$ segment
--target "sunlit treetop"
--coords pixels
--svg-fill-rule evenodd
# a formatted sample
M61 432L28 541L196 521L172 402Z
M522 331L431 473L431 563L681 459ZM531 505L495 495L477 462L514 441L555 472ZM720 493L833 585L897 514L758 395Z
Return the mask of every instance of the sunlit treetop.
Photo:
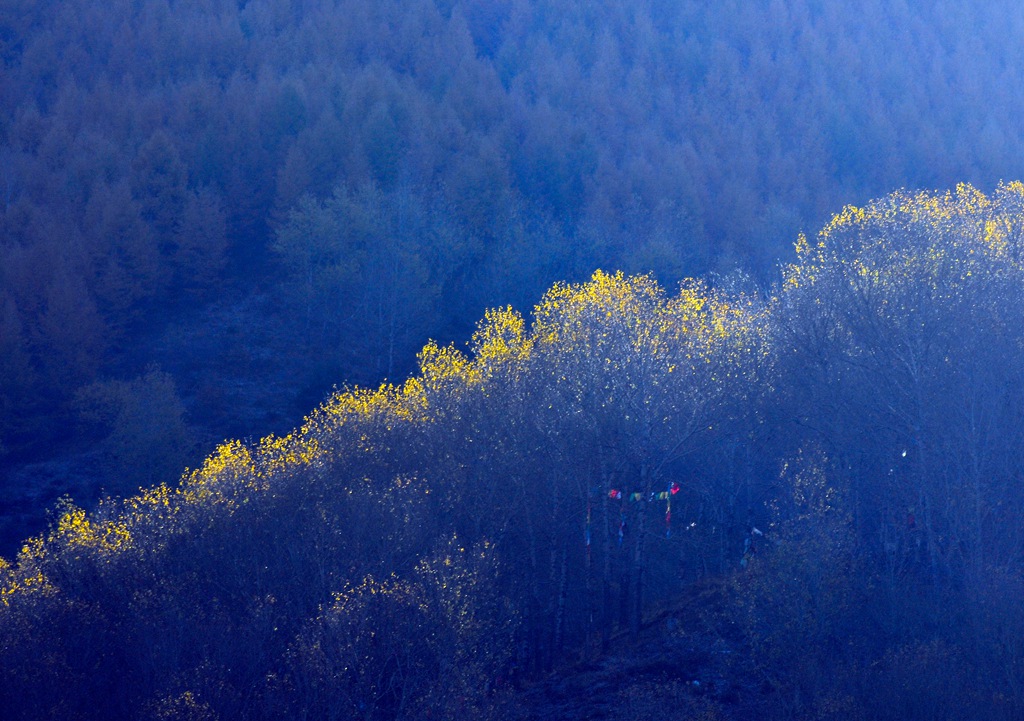
M1001 183L989 197L969 184L959 184L955 190L942 192L899 190L864 207L847 206L820 231L814 244L801 234L796 244L797 261L784 270L784 289L819 284L827 277L838 275L853 285L882 286L902 280L950 294L980 273L1020 272L1024 236L1024 183Z
M534 344L534 338L528 333L525 320L521 314L510 306L503 308L488 310L474 332L471 344L471 350L474 363L483 379L502 368L517 366L530 357Z
M574 284L556 283L535 307L533 332L538 343L548 346L578 342L582 335L598 334L598 338L606 337L612 326L619 328L637 328L643 319L649 316L662 301L664 292L652 278L645 275L626 278L621 271L613 275L598 270L587 283Z

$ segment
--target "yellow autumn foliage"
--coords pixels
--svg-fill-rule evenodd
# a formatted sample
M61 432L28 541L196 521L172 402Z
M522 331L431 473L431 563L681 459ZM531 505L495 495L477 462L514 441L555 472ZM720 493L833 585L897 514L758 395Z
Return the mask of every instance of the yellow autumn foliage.
M154 553L164 537L198 514L220 512L231 514L241 505L273 489L286 474L372 451L384 458L395 429L429 423L473 397L486 398L498 382L547 389L552 407L568 402L579 411L588 392L598 405L634 419L639 411L647 423L662 424L670 436L696 416L694 409L748 388L771 358L771 313L779 306L760 302L756 294L723 290L700 280L686 281L670 296L651 276L598 271L585 283L556 283L532 310L532 323L510 306L486 311L465 351L431 341L419 353L419 372L401 384L338 391L306 418L303 426L284 436L268 436L253 446L237 440L222 443L196 470L187 471L177 486L162 484L103 507L93 516L76 507L65 508L48 536L27 543L15 566L4 560L0 566L0 597L6 602L13 594L53 590L42 571L48 554L82 551L115 557L143 543ZM925 277L941 297L953 299L964 284L1002 269L1021 270L1024 235L1024 183L1007 183L988 196L966 184L944 193L899 191L862 207L847 206L811 240L801 235L796 242L796 261L783 270L781 302L801 291L813 299L829 278L860 292L888 288Z

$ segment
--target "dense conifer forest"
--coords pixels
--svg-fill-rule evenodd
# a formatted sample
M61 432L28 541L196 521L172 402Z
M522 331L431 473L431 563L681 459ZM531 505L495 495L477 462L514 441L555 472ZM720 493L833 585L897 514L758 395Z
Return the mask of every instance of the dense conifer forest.
M1024 377L1024 152L1024 6L1012 2L751 0L566 4L560 0L8 0L0 5L0 708L9 719L493 718L936 719L1024 717Z

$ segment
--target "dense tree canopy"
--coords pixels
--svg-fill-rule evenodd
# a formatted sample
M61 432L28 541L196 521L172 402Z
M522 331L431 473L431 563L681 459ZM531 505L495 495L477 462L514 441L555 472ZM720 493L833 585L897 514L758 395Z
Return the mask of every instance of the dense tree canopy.
M838 214L814 239L800 238L795 260L766 296L739 277L684 282L670 295L650 277L596 272L587 283L556 283L525 318L509 306L486 312L466 352L431 342L419 354L419 370L402 384L337 392L289 436L224 444L177 485L157 485L125 499L108 498L91 514L66 502L47 534L27 541L14 561L0 566L0 703L15 718L253 718L362 716L375 719L482 717L516 718L508 678L533 675L642 631L646 621L700 579L730 577L725 613L762 685L762 709L770 718L956 718L965 702L979 720L1015 717L1024 709L1020 607L1023 497L1020 491L1024 270L1019 251L1024 185L1012 182L987 196L967 184L945 193L897 193ZM166 395L163 375L148 379L152 396ZM731 718L727 701L711 698L716 717Z
M1024 186L1014 182L1024 150L1024 7L1019 2L747 0L568 3L563 0L6 0L0 4L0 501L0 569L0 706L10 718L515 718L514 683L633 638L698 581L721 580L719 614L773 718L956 718L968 706L979 720L1024 716L1024 499L1019 488L1024 452ZM624 690L622 703L639 719L664 710L649 699L660 692L705 718L730 718L727 700L676 686ZM283 432L317 406L294 433L215 444L222 437ZM891 189L953 186L949 193ZM183 465L208 457L173 484Z
M576 3L548 0L387 1L325 0L174 1L12 0L0 8L0 220L0 437L9 464L39 459L55 445L73 453L103 439L76 419L75 393L96 381L138 384L154 362L171 375L202 440L287 426L336 383L375 384L411 371L416 350L427 338L464 339L487 306L527 307L556 280L583 281L597 266L653 275L663 282L740 266L766 284L795 234L822 225L834 208L903 187L935 187L966 180L989 190L997 179L1020 176L1024 12L1018 2L812 2L808 1Z

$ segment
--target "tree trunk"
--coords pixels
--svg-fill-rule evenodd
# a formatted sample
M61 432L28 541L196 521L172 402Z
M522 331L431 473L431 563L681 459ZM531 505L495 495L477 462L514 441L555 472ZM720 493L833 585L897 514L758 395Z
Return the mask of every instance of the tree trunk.
M611 513L612 509L609 496L610 484L606 474L601 490L603 515L602 570L600 620L601 651L606 652L610 645L610 631L612 618L611 599L611 558L612 550Z
M649 486L647 465L643 464L640 471L640 486L643 494L638 503L637 524L632 567L630 629L631 637L634 641L638 640L642 624L643 608L645 557L644 558Z
M561 556L556 610L555 619L554 640L552 652L554 655L560 653L563 647L564 638L565 616L565 608L567 593L567 548L563 545Z

